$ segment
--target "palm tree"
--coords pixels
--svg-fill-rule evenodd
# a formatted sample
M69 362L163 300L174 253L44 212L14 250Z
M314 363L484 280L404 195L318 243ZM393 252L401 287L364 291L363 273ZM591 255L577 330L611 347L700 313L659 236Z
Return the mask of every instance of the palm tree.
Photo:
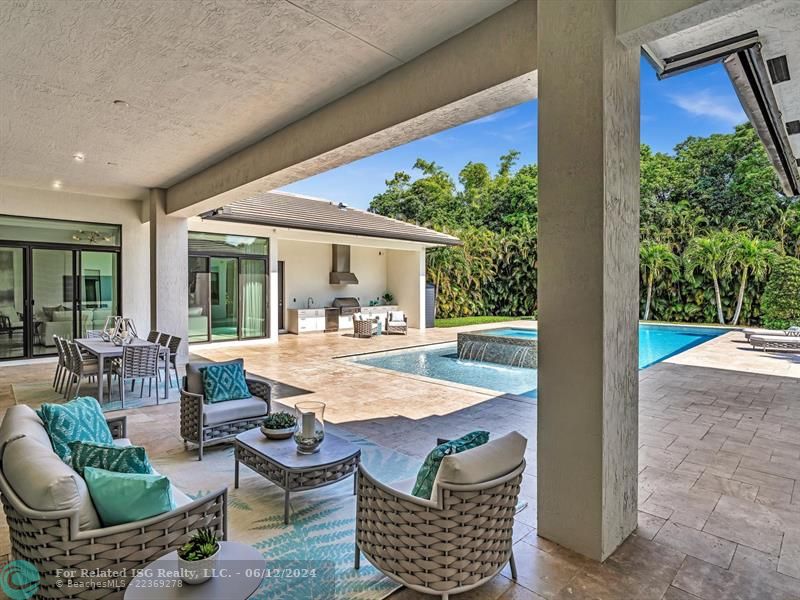
M740 316L749 273L755 281L759 281L764 279L776 255L776 251L779 246L776 242L750 237L749 233L739 233L734 238L731 249L731 255L732 263L741 269L740 283L735 311L731 324L736 326Z
M673 274L679 270L679 264L677 258L672 252L670 248L667 244L654 242L649 240L644 240L640 246L640 267L645 278L647 289L646 301L643 320L648 320L650 311L654 281L660 277L664 271L668 271Z
M718 320L720 324L725 324L722 306L719 279L730 271L731 261L731 236L730 232L723 230L704 236L696 237L690 240L684 253L683 257L687 270L687 279L694 280L694 274L699 269L711 277L713 283Z

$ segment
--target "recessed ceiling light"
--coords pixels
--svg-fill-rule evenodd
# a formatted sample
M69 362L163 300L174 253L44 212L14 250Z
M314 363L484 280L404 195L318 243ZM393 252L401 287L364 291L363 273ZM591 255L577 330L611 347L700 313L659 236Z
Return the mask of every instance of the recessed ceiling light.
M78 162L81 162L85 160L85 155L82 153L78 152L73 154L73 159Z
M128 107L129 106L128 102L118 99L113 101L114 106L124 107Z
M56 189L58 189L62 188L62 181L58 180L54 180L52 183L52 187Z

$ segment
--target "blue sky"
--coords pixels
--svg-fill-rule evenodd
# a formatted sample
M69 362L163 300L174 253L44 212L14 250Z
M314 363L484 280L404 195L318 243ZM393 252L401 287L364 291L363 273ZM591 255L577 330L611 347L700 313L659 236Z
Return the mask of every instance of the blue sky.
M354 162L287 186L283 190L343 202L355 207L367 208L373 196L385 189L385 181L401 170L409 171L418 156L442 165L457 180L458 171L469 161L486 163L492 170L496 169L500 156L512 148L521 151L520 165L537 161L537 101L531 101L384 152ZM729 79L722 66L718 64L660 81L649 64L642 58L641 69L641 140L658 151L671 153L675 145L690 135L701 136L732 131L735 125L747 121Z

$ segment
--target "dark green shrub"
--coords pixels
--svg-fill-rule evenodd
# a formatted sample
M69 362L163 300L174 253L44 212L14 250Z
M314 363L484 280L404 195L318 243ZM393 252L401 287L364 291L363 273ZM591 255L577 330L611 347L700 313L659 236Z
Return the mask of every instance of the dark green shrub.
M768 328L785 329L794 325L800 325L800 260L790 257L782 257L776 261L761 299L761 307L763 324Z

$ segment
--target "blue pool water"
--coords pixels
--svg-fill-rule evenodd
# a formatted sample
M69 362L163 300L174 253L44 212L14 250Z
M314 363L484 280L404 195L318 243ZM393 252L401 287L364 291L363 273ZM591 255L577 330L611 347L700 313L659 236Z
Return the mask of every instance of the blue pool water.
M507 328L492 329L486 332L494 336L508 337L522 339L536 339L538 336L538 332L534 329L530 329L506 327Z
M537 370L463 360L458 359L455 342L428 347L380 353L351 359L357 363L438 379L524 396L537 397ZM639 328L639 369L645 368L721 335L725 330L710 328L665 326L642 324ZM536 331L510 327L492 331L494 335L531 338L536 336Z

